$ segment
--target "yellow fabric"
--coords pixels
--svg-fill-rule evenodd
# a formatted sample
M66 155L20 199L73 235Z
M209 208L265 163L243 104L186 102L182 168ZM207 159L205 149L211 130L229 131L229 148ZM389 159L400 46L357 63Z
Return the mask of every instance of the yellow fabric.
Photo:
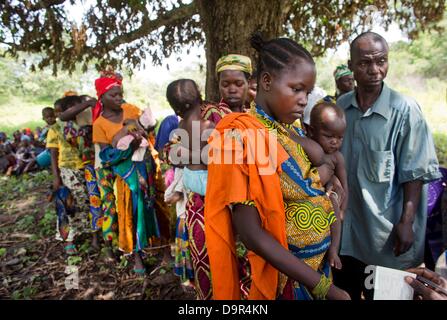
M119 249L126 253L132 253L135 245L132 210L132 205L131 192L129 188L125 182L120 176L116 176L116 196L118 220L119 232Z
M323 191L323 195L312 196L304 189L290 178L283 170L280 174L280 182L284 205L287 243L295 246L299 248L303 248L315 245L321 242L330 235L330 225L336 220L331 201L324 192L317 169L313 166L301 145L296 143L290 136L285 125L270 120L259 114L253 105L249 113L255 117L267 128L275 134L279 143L298 164L302 175L302 180L311 180L311 188ZM301 260L316 271L323 265L325 253L321 253ZM280 273L279 289L281 290L289 279L286 275ZM301 128L296 121L293 125ZM294 286L299 286L298 282L294 281Z
M219 59L216 64L216 74L226 70L230 70L241 71L247 73L251 75L252 73L252 67L251 60L249 57L241 55L235 54L231 54L224 56Z
M58 164L59 168L82 169L83 167L82 159L80 158L78 150L67 142L58 131L58 127L52 127L48 130L46 148L54 148L58 149L59 154L58 159Z

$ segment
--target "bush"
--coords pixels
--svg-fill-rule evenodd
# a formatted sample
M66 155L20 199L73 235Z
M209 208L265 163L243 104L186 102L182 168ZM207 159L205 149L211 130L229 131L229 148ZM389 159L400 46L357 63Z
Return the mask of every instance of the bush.
M437 155L440 166L445 167L447 167L447 135L442 133L434 133L433 136Z

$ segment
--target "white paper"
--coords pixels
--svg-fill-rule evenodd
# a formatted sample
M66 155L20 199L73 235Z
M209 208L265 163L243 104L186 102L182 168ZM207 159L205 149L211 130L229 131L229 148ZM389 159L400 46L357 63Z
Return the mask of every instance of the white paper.
M408 276L416 279L416 274L394 269L378 266L375 267L374 282L374 300L412 300L414 291L412 287L405 282L405 277Z

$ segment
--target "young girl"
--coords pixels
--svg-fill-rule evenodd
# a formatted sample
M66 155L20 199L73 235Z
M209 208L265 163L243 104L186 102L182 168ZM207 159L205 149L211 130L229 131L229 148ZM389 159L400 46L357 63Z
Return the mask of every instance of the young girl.
M331 242L330 226L335 218L332 205L321 184L317 169L312 164L302 145L306 142L303 131L293 123L302 116L308 96L314 86L316 75L315 64L308 51L290 39L280 38L265 42L257 33L252 39L252 46L259 52L258 73L258 92L249 114L229 114L216 127L217 134L210 139L212 157L208 166L209 184L207 189L205 211L206 243L210 261L214 299L239 299L245 296L239 289L240 280L238 257L244 249L249 262L251 284L249 288L248 299L350 299L347 294L332 284L331 273L326 254ZM243 162L224 163L224 154L236 154L242 148ZM256 139L247 139L249 132L257 133ZM242 250L235 249L238 238L243 245ZM265 165L265 153L269 156Z
M65 249L67 254L71 255L76 253L76 248L74 242L76 236L88 230L89 202L84 173L84 166L77 148L68 142L67 138L64 134L65 123L61 122L55 124L49 128L47 136L47 147L51 153L51 164L53 175L53 191L57 193L62 186L66 186L70 191L75 202L76 212L73 216L68 216L68 234L61 233L58 224L57 229L56 239L66 241ZM73 97L69 96L57 101L62 111L66 110L73 102Z
M63 133L65 138L73 147L77 148L79 155L82 160L88 194L90 209L89 216L91 229L93 233L92 247L99 250L99 237L101 233L104 240L106 259L109 262L115 262L115 258L113 254L113 241L117 239L111 224L109 222L110 218L107 214L107 210L103 204L99 186L98 175L95 169L95 155L94 146L92 140L92 113L90 108L96 105L97 100L87 96L72 96L65 99L68 102L63 101L67 106L59 117L66 122L64 126Z
M20 175L20 174L29 172L37 169L36 160L35 162L36 156L36 149L32 143L31 138L27 135L23 134L21 137L21 141L17 150L15 154L16 160L16 164L12 171L16 175Z
M149 144L147 140L147 135L145 131L149 128L154 127L156 123L155 119L150 108L146 108L143 112L138 121L131 119L126 121L122 124L127 128L122 131L125 135L115 135L112 142L113 147L122 150L126 150L135 139L140 139L141 142L137 150L133 152L132 159L134 161L143 161L147 150L149 146ZM146 139L142 139L144 136Z
M186 219L186 226L189 235L188 239L193 265L196 291L200 300L211 298L211 288L208 258L205 245L203 210L204 197L207 183L207 170L206 159L201 158L201 152L207 144L205 139L200 139L205 130L214 128L214 122L204 118L204 110L210 111L212 108L205 108L197 85L193 80L187 79L181 79L173 82L168 85L166 97L169 103L177 115L183 119L179 125L179 129L183 129L186 133L185 135L180 135L180 143L172 146L170 153L173 164L178 165L185 165L183 171L183 183L184 187L188 193L188 197ZM180 162L174 160L179 154L181 157ZM206 112L210 115L214 114Z

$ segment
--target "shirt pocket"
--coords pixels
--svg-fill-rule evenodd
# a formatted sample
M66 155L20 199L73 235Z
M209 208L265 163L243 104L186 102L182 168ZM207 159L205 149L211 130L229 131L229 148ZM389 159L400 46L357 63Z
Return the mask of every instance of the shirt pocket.
M377 151L368 149L364 149L364 160L360 166L361 166L365 175L369 180L373 182L380 183L390 182L394 174L395 165L394 161L394 157L392 151Z

